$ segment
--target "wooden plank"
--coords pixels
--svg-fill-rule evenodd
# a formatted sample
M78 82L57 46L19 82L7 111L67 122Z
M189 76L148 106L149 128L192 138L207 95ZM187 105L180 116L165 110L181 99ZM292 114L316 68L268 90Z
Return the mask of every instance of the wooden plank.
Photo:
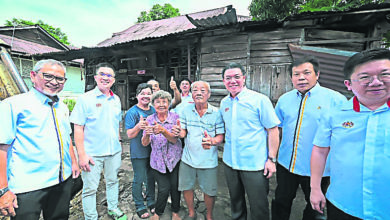
M201 69L201 75L208 74L220 74L222 71L224 67L204 67L202 68Z
M273 50L269 51L251 51L251 58L260 57L272 57L285 56L289 56L291 55L289 51L287 50Z
M226 60L210 62L206 62L202 60L202 66L203 68L208 67L221 67L223 68L232 62L240 63L241 65L245 66L246 64L246 59L242 59Z
M274 70L275 70L272 75L272 79L271 94L270 98L273 100L277 100L280 96L288 91L290 91L292 87L291 79L289 75L290 71L289 70L289 65L277 65Z
M205 62L211 62L229 60L233 60L242 58L246 58L246 51L234 51L232 52L217 53L209 54L203 54L202 57L202 63Z
M279 40L293 38L299 38L301 33L301 29L280 29L280 30L264 32L259 32L250 36L252 36L252 40L255 41L267 39L268 41L272 40Z
M310 45L327 44L331 44L348 43L363 43L371 41L377 41L381 40L380 38L376 37L371 37L373 38L369 38L351 39L343 39L331 40L327 40L309 41L305 41L304 40L303 45Z
M290 56L285 56L281 57L282 56L278 57L263 57L259 58L257 57L251 58L251 65L254 64L274 64L291 63L292 61L292 57Z
M363 33L352 32L340 31L333 30L317 29L306 29L306 40L313 39L350 39L361 38L365 38L365 34Z
M211 92L213 95L217 95L224 96L229 94L229 92L225 89L213 89L212 87Z
M225 88L225 86L222 80L222 76L220 81L210 82L209 83L211 87L216 88Z
M247 45L247 43L236 43L231 45L221 44L220 44L216 42L212 45L202 45L201 52L202 54L213 53L218 53L232 51L246 51Z
M251 47L251 51L262 50L288 50L288 44L284 43L260 43L262 44L256 43L257 44L252 43Z
M218 36L206 37L202 37L201 41L203 45L204 44L210 43L214 44L217 42L246 42L248 37L247 34L228 34L226 35Z
M252 41L252 44L268 44L273 43L271 44L278 43L286 43L286 44L290 43L295 44L299 44L300 40L300 38L291 38L287 39L282 39L274 40L270 41L269 39L264 39L260 40Z
M207 82L212 81L221 81L222 79L222 75L220 74L208 74L204 75L200 75L200 80L207 81Z

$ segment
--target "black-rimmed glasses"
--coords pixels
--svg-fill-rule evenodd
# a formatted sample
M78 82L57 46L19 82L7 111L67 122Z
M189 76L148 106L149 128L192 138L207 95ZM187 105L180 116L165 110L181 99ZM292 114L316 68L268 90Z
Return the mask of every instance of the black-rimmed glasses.
M42 72L43 79L47 81L51 81L51 80L55 79L57 83L61 84L66 83L64 82L68 79L65 77L61 77L53 75L48 73L44 73Z

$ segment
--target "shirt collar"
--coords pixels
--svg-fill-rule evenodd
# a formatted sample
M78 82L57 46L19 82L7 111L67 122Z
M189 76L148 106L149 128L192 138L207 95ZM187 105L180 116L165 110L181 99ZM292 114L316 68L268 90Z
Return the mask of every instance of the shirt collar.
M168 115L165 121L163 122L160 121L157 115L157 113L155 113L153 117L154 117L154 121L155 121L160 124L169 123L177 123L173 121L173 112L172 114L169 110L168 112Z
M369 111L372 111L370 110L364 106L361 105L356 96L355 96L351 99L352 101L353 110L356 112L361 112L361 111L363 107ZM388 99L388 100L384 105L376 110L381 109L385 107L386 108L390 108L390 99Z
M97 96L100 96L105 95L99 90L100 89L96 86L94 90L94 94ZM115 94L111 91L113 90L110 90L109 93L111 97Z
M240 98L244 97L246 94L248 90L245 85L242 90L237 94L235 98L232 97L230 93L229 93L228 97L229 95L230 99L235 99L236 97L239 101L240 99Z
M49 103L50 102L54 102L54 104L58 103L59 99L60 98L56 95L52 98L55 100L50 99L49 97L37 90L33 87L32 87L30 91L31 91L38 100L43 104Z
M208 105L207 109L205 113L211 114L213 111L213 109L211 105L209 104L211 103L207 103ZM197 113L196 109L196 105L194 103L193 106L192 111Z
M313 93L314 95L321 87L318 81L315 86L313 86L310 90L305 93L305 95L303 95L296 89L295 88L297 96L300 97L302 96L300 95L305 96L306 94L310 97Z

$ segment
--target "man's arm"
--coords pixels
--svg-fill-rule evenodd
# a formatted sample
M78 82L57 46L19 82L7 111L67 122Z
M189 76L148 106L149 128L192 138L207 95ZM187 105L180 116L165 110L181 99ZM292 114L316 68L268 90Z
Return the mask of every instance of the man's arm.
M278 126L275 126L275 127L267 129L268 137L269 155L267 156L274 158L276 158L279 147L279 133ZM270 178L276 171L276 164L270 160L268 159L265 164L264 173L267 177L268 178Z
M326 202L325 196L323 194L321 188L321 182L326 163L327 157L329 153L330 148L328 147L319 147L315 145L314 146L312 150L311 161L311 167L310 165L311 170L310 187L311 185L310 201L313 209L319 211L317 212L323 213L323 212Z
M74 130L75 142L78 155L79 163L81 170L89 172L90 170L90 164L94 165L94 161L93 160L90 156L86 154L84 146L84 126L80 125L74 124Z
M170 86L170 87L174 92L174 98L171 105L171 108L175 108L177 105L181 103L181 95L179 89L177 87L176 83L173 79L173 77L171 77Z
M4 195L0 197L0 215L9 216L15 216L15 212L14 208L18 208L17 202L16 195L10 191L9 191L4 194ZM0 144L0 189L4 189L4 188L8 187L7 172L7 151L10 146L5 144Z
M72 162L72 176L74 179L78 177L80 174L80 170L79 166L77 162L77 159L75 155L73 143L71 136L70 139L70 146L69 151Z

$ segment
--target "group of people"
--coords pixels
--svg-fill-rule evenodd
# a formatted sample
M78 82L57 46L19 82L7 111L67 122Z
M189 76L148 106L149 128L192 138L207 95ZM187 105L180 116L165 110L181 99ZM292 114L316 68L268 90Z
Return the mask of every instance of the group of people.
M130 143L131 162L134 172L132 192L137 214L141 218L159 219L164 212L169 195L171 199L172 219L179 220L181 191L188 208L186 219L197 219L194 207L194 189L196 181L204 194L208 220L213 219L213 209L217 191L218 145L224 143L222 164L231 200L231 216L233 220L255 219L270 219L268 198L270 177L276 174L277 186L271 208L272 220L289 219L293 202L299 185L303 190L307 204L303 213L303 219L353 220L364 219L390 219L390 202L386 193L389 189L390 171L387 167L390 163L390 114L390 49L372 49L355 54L344 65L345 85L355 95L349 100L339 93L319 85L320 69L319 62L315 57L307 56L294 60L291 66L291 79L294 89L281 96L274 108L268 97L245 87L246 71L240 63L231 63L222 70L222 80L229 94L221 101L219 109L208 102L211 95L210 85L204 81L192 82L186 78L180 82L181 93L172 78L170 84L175 96L160 89L158 82L154 80L139 84L136 90L137 103L128 110L125 117L125 127ZM121 117L121 104L119 99L111 90L115 77L114 66L105 62L96 67L96 88L81 96L70 116L66 106L57 97L66 82L65 68L60 62L53 60L44 60L37 63L30 75L34 86L29 92L6 99L0 103L0 213L13 219L29 219L38 220L42 211L44 219L67 219L69 215L69 206L71 187L71 175L74 179L81 173L83 181L82 200L85 219L97 219L96 202L96 193L102 170L106 181L108 214L115 219L126 219L126 215L118 208L118 172L121 162L121 150L119 128ZM77 154L73 150L70 122L74 123L74 135ZM155 196L155 183L157 183L157 200ZM247 214L247 199L250 208Z

